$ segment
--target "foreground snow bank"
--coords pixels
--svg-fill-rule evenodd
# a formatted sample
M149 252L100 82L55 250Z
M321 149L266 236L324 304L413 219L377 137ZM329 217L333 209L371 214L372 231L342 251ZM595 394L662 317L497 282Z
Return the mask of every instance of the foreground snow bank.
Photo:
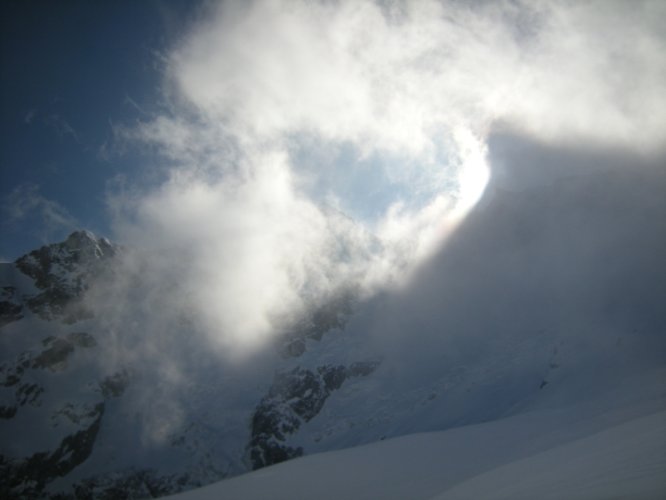
M474 477L444 492L432 500L495 498L493 499L558 499L581 500L619 498L644 499L663 499L666 494L666 412L659 412L611 428L593 435L502 466Z
M302 498L345 499L411 499L546 498L591 499L598 498L628 498L641 499L664 498L666 494L666 410L648 406L584 415L580 408L537 412L436 433L415 434L360 447L305 457L179 495L177 500L199 500L217 498L270 499L298 499Z

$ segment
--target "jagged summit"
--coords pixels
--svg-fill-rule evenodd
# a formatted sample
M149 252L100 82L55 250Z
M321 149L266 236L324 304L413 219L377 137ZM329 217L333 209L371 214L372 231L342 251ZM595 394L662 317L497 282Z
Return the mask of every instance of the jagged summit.
M77 254L81 258L103 258L115 255L116 251L116 247L111 244L109 240L103 237L98 237L90 231L85 230L76 231L70 234L62 244L66 249Z
M115 255L117 251L117 247L112 244L109 240L103 237L98 237L90 231L84 229L72 233L62 242L43 246L39 249L19 258L16 262L30 260L25 258L30 256L57 261L80 264L111 257Z
M37 280L37 286L41 288L40 283L50 271L72 271L79 266L92 264L96 261L112 257L117 253L118 247L110 243L108 239L96 236L88 230L80 230L72 233L62 242L45 245L18 258L15 263L23 273ZM55 268L60 265L62 269Z
M55 265L58 264L68 271L79 265L87 265L99 260L113 257L118 252L118 247L114 245L107 239L103 237L98 237L88 230L80 230L70 234L63 242L45 245L40 248L18 258L14 263L26 274L37 279L36 272L37 267L46 272Z
M73 322L88 315L76 303L89 287L94 277L100 275L108 263L118 252L119 248L104 238L98 237L86 229L71 233L63 242L46 245L19 258L14 263L15 269L33 280L37 293L15 289L3 290L11 295L7 300L12 303L4 307L12 314L6 320L13 318L20 319L25 308L46 319L61 318Z

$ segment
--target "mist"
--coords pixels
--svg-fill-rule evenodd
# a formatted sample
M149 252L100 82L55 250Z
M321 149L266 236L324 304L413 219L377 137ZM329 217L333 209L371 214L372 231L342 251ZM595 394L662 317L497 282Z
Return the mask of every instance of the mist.
M575 404L596 396L648 367L661 365L666 354L663 333L666 323L662 308L666 297L666 269L662 263L666 245L666 230L662 222L666 213L666 157L663 153L650 159L623 148L555 147L529 137L498 132L490 137L489 160L493 173L484 197L436 254L422 265L406 287L387 298L371 328L376 348L384 353L391 372L389 385L404 390L429 379L436 380L445 371L485 369L480 377L487 389L475 388L480 407L489 407L488 401L497 401L492 414L477 414L477 418L499 418L518 402L506 397L512 388L544 398L539 389L553 377L565 376L580 383L552 397L561 405ZM454 403L447 407L449 414L464 415ZM529 407L530 396L519 403ZM463 400L462 406L475 403Z
M163 57L162 111L148 120L116 129L122 144L156 152L161 161L152 167L161 181L108 193L116 240L143 256L149 307L172 313L186 311L216 350L241 357L264 345L280 330L308 309L348 289L362 301L382 290L398 287L452 235L483 194L490 174L487 157L495 131L512 130L530 139L567 152L583 142L601 151L607 144L653 158L665 134L663 34L655 20L665 7L658 2L623 3L455 2L275 2L205 4L193 24ZM537 157L508 182L520 184L531 176L541 158ZM571 169L584 168L574 161Z

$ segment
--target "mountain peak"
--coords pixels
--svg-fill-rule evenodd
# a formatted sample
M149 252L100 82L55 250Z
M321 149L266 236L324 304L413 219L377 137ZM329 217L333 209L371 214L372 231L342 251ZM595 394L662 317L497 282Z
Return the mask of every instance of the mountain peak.
M75 253L79 261L86 260L95 260L107 257L113 256L116 251L115 247L105 238L102 237L98 238L95 234L90 231L83 229L70 234L64 242L58 245L64 250Z
M93 278L101 273L110 260L117 254L118 248L104 238L98 238L91 231L82 230L71 233L63 242L46 245L21 257L14 262L18 271L34 280L34 285L41 293L26 298L28 308L43 318L48 319L62 316L81 296L88 288ZM68 315L68 320L75 321L74 316ZM81 316L79 310L76 315Z

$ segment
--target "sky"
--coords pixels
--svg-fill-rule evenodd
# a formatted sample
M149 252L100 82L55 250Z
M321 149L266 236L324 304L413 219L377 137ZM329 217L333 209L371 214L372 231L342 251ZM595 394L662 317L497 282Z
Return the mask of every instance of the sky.
M140 269L146 276L146 307L194 307L198 324L218 345L242 352L262 342L281 324L315 305L350 290L364 300L386 287L402 287L472 220L467 217L498 188L518 192L571 175L586 175L618 156L628 165L662 165L666 128L666 5L659 1L509 1L272 1L249 2L31 3L12 4L2 22L2 242L0 257L8 260L83 226L136 251L125 263L128 276ZM541 222L550 212L534 212L528 203L524 207ZM124 281L118 283L118 298L127 292ZM182 287L178 293L165 292L174 282ZM546 237L556 255L563 248ZM572 200L584 203L584 192Z
M155 0L132 5L127 2L88 2L75 0L57 3L44 1L12 2L4 6L0 35L1 163L0 198L2 202L0 257L9 261L43 244L59 240L72 230L82 227L108 235L110 227L105 205L106 185L119 175L134 177L143 160L128 150L121 155L114 147L114 125L134 123L159 104L161 53L182 29L195 4L191 2Z

